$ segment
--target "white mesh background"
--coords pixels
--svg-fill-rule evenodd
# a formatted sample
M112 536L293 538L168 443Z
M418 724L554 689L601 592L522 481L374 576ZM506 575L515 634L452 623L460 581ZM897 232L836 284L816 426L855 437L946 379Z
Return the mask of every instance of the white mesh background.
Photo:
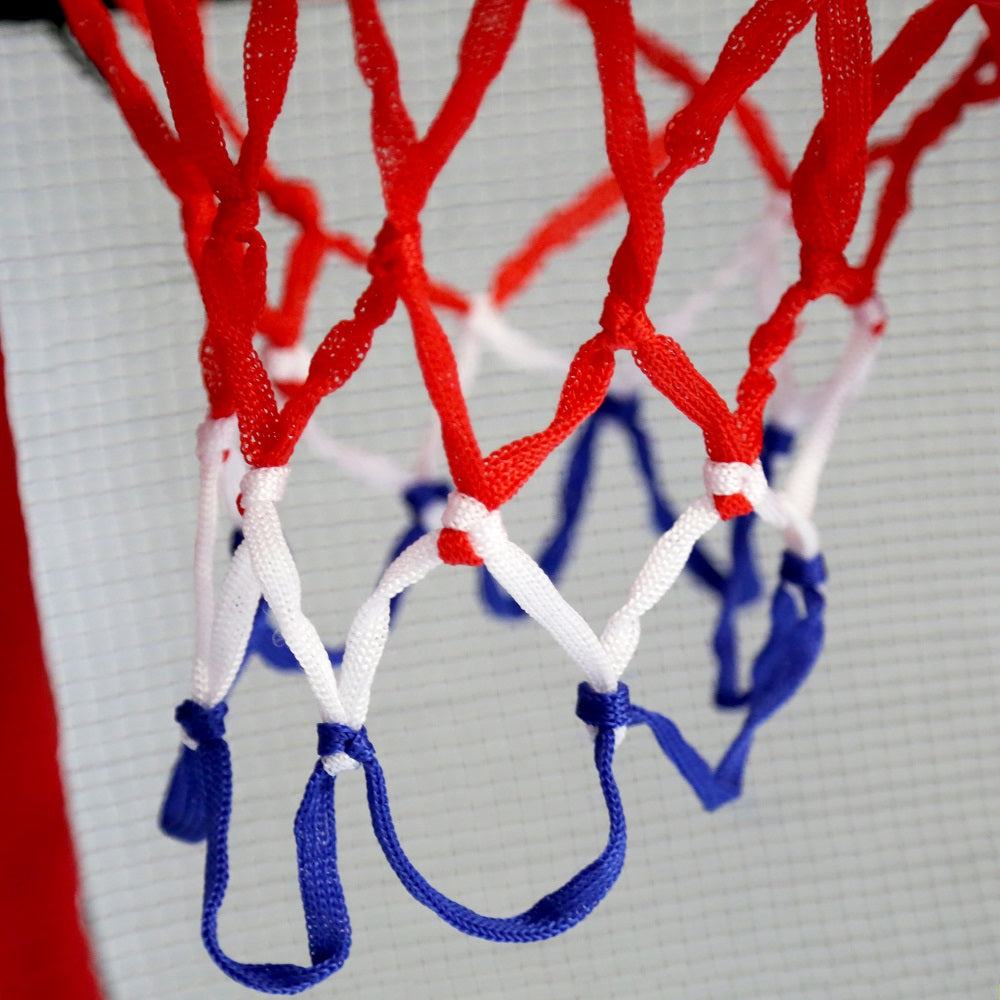
M370 832L358 776L338 781L339 852L356 941L346 967L314 995L393 997L966 997L994 989L1000 970L1000 866L995 855L1000 547L997 378L1000 373L1000 207L996 179L1000 124L996 108L975 110L918 173L915 204L884 273L890 329L873 381L842 427L817 510L830 572L827 650L809 683L757 741L744 800L706 816L643 731L631 734L615 762L631 827L627 869L611 897L579 929L543 945L511 947L463 938L409 899L388 870ZM174 205L125 132L113 104L47 32L32 26L0 30L0 313L38 594L63 727L63 754L92 937L111 998L222 998L246 995L213 968L197 940L202 851L168 841L154 819L178 739L171 709L187 694L192 625L189 567L197 482L192 439L204 405L196 366L201 307L181 246ZM533 625L500 625L478 608L470 570L446 569L411 593L377 679L369 728L386 770L402 841L432 882L487 912L514 912L574 873L603 843L605 821L583 728L572 714L576 678L565 656ZM425 220L430 269L471 292L535 221L603 164L599 93L585 31L570 14L539 0L530 10L511 63L433 194ZM242 959L304 960L290 823L314 755L314 710L304 682L255 665L238 685L229 719L236 772L232 886L222 920L223 942ZM278 164L321 185L332 223L369 240L380 216L367 129L367 97L352 65L343 8L305 6L300 58L273 147ZM376 495L302 452L282 512L302 570L307 609L329 640L339 640L405 520L399 500ZM668 201L668 242L653 315L671 308L724 258L762 207L763 188L733 132L725 132L716 161L682 182ZM672 715L705 750L721 749L734 723L709 709L711 666L706 640L715 609L685 580L648 619L630 679L636 701ZM605 441L580 551L567 573L563 593L596 626L617 606L652 540L630 458L612 433ZM428 418L406 328L396 317L353 382L320 410L329 433L406 461ZM555 260L510 316L544 343L567 350L595 329L609 256L623 229L618 216L573 252ZM443 0L386 4L415 118L426 123L446 84L462 14ZM556 380L488 366L470 399L485 448L547 422L557 394ZM756 92L794 157L820 111L811 38L800 38ZM731 394L756 314L748 283L728 294L689 343L694 358ZM734 1L687 5L649 1L639 16L707 67L742 8ZM671 497L684 502L699 488L700 444L696 431L650 392L646 406ZM561 452L504 512L511 535L531 550L550 523ZM362 276L331 260L310 316L311 344L350 307ZM800 358L817 377L829 365L846 324L841 309L812 309ZM212 10L211 31L219 73L231 85L238 79L243 7ZM971 17L890 118L896 123L956 67L977 29ZM652 119L668 116L676 92L643 75ZM880 48L902 20L902 4L873 4ZM778 546L765 534L764 571L772 575ZM269 224L276 249L287 234Z

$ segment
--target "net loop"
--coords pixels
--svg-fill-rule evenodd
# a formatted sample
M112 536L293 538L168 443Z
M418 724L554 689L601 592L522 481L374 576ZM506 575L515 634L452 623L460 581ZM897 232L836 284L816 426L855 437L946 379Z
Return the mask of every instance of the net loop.
M438 540L439 555L444 562L453 565L480 566L484 559L469 535L474 532L481 535L483 527L503 531L498 512L492 511L479 501L456 490L450 494L442 516L443 527Z
M390 807L384 773L375 755L364 765L368 801L373 830L388 862L403 886L415 900L430 909L451 926L468 935L500 943L523 943L548 939L566 932L588 916L605 897L617 881L624 863L627 839L625 815L613 771L613 761L616 743L615 735L609 730L598 731L594 749L594 762L608 816L608 840L600 854L557 890L543 897L527 910L512 917L492 917L481 914L446 896L429 883L409 859L398 839Z
M484 504L472 497L454 490L449 496L444 510L442 514L442 523L447 528L469 533L489 522L499 522L499 515L497 511L491 510Z
M204 760L206 748L225 746L224 718L227 708L224 702L207 709L191 699L178 706L174 716L185 732L187 742L183 743L171 772L159 816L160 827L168 835L183 842L194 844L204 841L209 834L209 801L206 786Z
M213 228L213 235L217 238L249 243L256 231L260 220L260 207L259 198L255 191L241 196L223 197L219 202Z
M245 508L253 503L268 504L277 504L283 499L289 476L290 470L288 466L271 466L248 470L242 481L241 490L242 503Z
M190 735L197 733L207 737L195 751L183 746L161 814L161 827L171 835L189 842L207 841L201 926L203 944L214 962L227 976L247 987L271 994L292 995L306 990L340 969L347 959L351 943L351 929L337 865L333 779L318 765L311 774L294 824L300 893L309 943L310 964L239 962L224 950L219 939L218 918L225 899L230 874L228 845L232 814L232 765L229 747L220 729L225 703L207 709L188 700L176 712Z

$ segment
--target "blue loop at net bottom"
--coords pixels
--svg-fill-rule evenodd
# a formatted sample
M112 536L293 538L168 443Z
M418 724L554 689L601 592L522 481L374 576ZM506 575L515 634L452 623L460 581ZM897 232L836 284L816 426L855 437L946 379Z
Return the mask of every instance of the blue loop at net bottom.
M752 666L744 723L718 765L713 768L667 717L632 704L626 684L609 694L597 693L584 683L578 688L577 715L596 729L594 760L608 816L608 839L601 853L566 883L513 917L487 917L449 898L430 884L406 855L394 827L385 777L366 730L325 723L318 727L320 757L309 779L294 825L301 897L312 964L239 962L223 950L218 938L218 920L229 879L228 837L232 803L232 768L224 726L225 704L206 709L190 700L178 707L177 718L197 748L183 747L160 816L165 831L187 841L207 840L201 937L208 951L221 970L242 985L270 994L295 994L315 985L341 968L350 952L351 928L339 874L336 842L335 779L324 769L322 757L345 753L363 766L373 831L391 868L411 895L461 932L495 942L532 942L556 936L578 924L606 897L623 868L627 838L625 817L613 770L617 728L648 725L660 748L708 809L715 809L740 795L750 748L757 729L791 697L808 675L822 647L824 602L820 588L825 576L821 557L807 560L786 552L771 608L771 633Z

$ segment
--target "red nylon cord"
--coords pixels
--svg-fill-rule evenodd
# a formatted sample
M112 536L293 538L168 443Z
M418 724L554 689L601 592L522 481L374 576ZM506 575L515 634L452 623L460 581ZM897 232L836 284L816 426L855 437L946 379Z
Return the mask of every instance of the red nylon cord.
M791 174L785 155L762 111L750 99L742 98L736 102L733 112L735 120L762 172L775 190L784 191L789 190ZM636 36L638 52L648 64L689 89L692 94L704 84L706 77L685 54L646 29L639 29Z
M577 350L549 426L482 456L469 416L451 347L432 306L467 311L466 297L425 273L419 217L434 181L469 126L516 38L526 0L476 0L460 47L456 76L426 134L419 138L402 97L396 57L374 0L349 0L358 67L372 95L372 139L388 215L371 252L351 236L324 229L318 197L306 183L284 178L267 160L268 138L282 104L295 52L295 0L254 0L245 45L246 130L208 76L197 4L185 0L124 0L123 5L149 33L166 85L174 126L170 127L120 52L112 23L98 0L66 0L70 25L106 77L136 138L182 206L186 238L207 310L201 360L213 414L239 413L244 456L254 465L285 464L319 401L348 381L367 355L373 336L402 300L409 316L422 377L441 422L445 450L456 487L495 508L510 499L552 451L602 402L611 378L615 350L629 350L652 384L702 430L712 460L753 462L759 452L763 409L774 387L770 370L795 335L799 317L811 300L832 293L850 304L870 294L887 246L908 208L907 189L917 161L973 104L997 98L995 82L980 76L995 60L983 49L896 139L869 148L868 135L875 121L942 43L970 0L934 0L912 16L874 65L864 0L758 0L730 34L711 73L701 74L684 55L634 24L628 0L563 0L584 14L593 37L605 113L606 147L611 174L600 177L543 221L497 269L490 288L500 305L525 288L551 254L579 238L623 201L627 211L626 232L612 263L600 331ZM708 159L727 116L732 114L764 176L775 189L791 189L794 222L801 245L802 272L749 342L749 360L733 412L675 342L655 333L645 314L664 240L663 200L681 175ZM745 95L814 15L825 112L792 176L767 121ZM322 341L302 386L281 386L289 397L279 414L273 388L252 345L257 330L279 348L298 343L310 298L328 252L367 265L372 277L350 317L334 325ZM257 230L260 195L300 228L289 251L284 285L275 306L266 304L266 247ZM650 137L635 77L636 55L689 91L689 98L659 136ZM853 269L843 257L859 217L868 168L876 158L891 161L864 262ZM1000 14L984 0L978 6L994 38L1000 35ZM716 499L724 517L747 509L742 497ZM467 561L455 539L447 542L451 557ZM226 150L226 133L239 151L235 164Z
M485 467L459 382L457 367L450 343L428 304L418 217L434 179L474 117L487 88L498 73L515 38L525 4L478 0L471 12L459 55L459 68L445 101L423 140L418 141L401 94L395 54L372 0L350 0L358 65L372 93L372 133L388 215L385 245L377 248L380 263L391 268L398 282L399 294L410 316L417 355L429 397L441 420L443 444L456 489L486 501Z
M629 232L609 275L609 295L626 304L629 315L638 316L645 307L657 267L663 231L662 207L653 184L653 169L644 107L635 85L635 30L627 0L583 5L593 33L606 114L608 156L629 212ZM624 320L608 326L578 350L566 379L554 417L545 429L496 449L487 459L489 493L481 498L489 507L501 506L517 492L551 452L602 403L614 369L614 349L620 345L616 339L626 334ZM622 316L621 311L607 316Z
M585 231L597 225L621 204L621 191L613 175L605 174L582 190L569 202L550 213L515 252L502 260L490 284L490 297L497 306L504 306L529 285L553 253L576 242ZM651 143L650 155L655 157L662 148L662 142L655 138Z
M491 300L498 305L505 304L530 283L550 255L559 249L571 245L586 231L604 219L620 204L622 195L614 174L603 174L584 188L568 202L551 213L533 230L518 249L501 262L490 285ZM775 190L787 191L790 183L790 173L785 156L762 111L747 99L741 99L736 106L734 114L758 165ZM705 76L683 53L646 29L636 29L636 50L651 67L692 93L703 84ZM661 134L650 140L650 158L661 168L666 155ZM567 8L581 12L580 0L561 0Z
M579 6L589 22L594 42L605 109L607 156L629 215L628 231L609 272L609 294L599 333L578 350L565 381L556 412L548 428L499 448L486 459L492 488L488 503L497 507L514 495L547 457L604 400L614 369L614 349L629 347L652 331L644 313L658 265L664 230L662 206L654 182L653 162L644 106L635 83L636 34L629 4L623 0L612 3L592 3L582 0Z
M658 173L657 184L661 198L667 195L675 182L687 171L709 159L723 123L752 84L766 72L782 52L787 42L809 22L818 2L759 0L731 33L712 72L687 104L673 116L664 133L668 164ZM703 431L709 457L716 461L753 461L759 452L760 430L747 436L712 385L702 376L679 345L664 336L646 338L632 350L637 364L658 390ZM748 505L740 497L716 500L722 514L727 517L747 511Z
M868 165L867 134L884 110L940 46L956 20L969 5L961 0L936 0L913 15L879 59L870 65L870 29L863 3L840 7L831 4L817 26L817 47L824 79L824 116L818 124L793 179L792 194L795 221L802 246L803 271L799 281L789 289L773 315L756 330L749 344L750 365L737 391L737 418L743 430L743 441L759 449L758 429L775 381L769 370L795 336L797 319L809 302L826 294L836 294L849 304L857 302L873 292L873 271L851 268L843 256L856 225L864 189L863 177ZM881 211L890 209L887 202L878 208L875 231L878 235Z
M298 341L302 332L305 309L311 296L326 254L332 252L348 262L362 266L367 264L371 251L350 234L329 229L323 224L321 202L315 187L305 180L286 178L271 162L265 162L260 175L260 191L275 213L297 224L300 232L289 248L283 292L278 307L266 307L258 329L278 346L290 346ZM462 293L443 282L434 279L428 286L430 300L433 304L459 314L468 313L469 303ZM245 130L222 91L212 82L211 87L215 110L227 133L240 145L245 139Z
M965 110L971 105L1000 99L1000 78L995 74L992 81L982 82L981 73L987 67L999 68L992 46L984 42L951 84L946 87L912 119L903 134L893 141L880 144L872 155L890 161L890 172L884 185L869 246L859 270L867 283L874 287L877 273L898 227L910 209L909 190L913 175L921 157L944 137L947 131L958 124Z
M730 34L710 75L688 104L672 118L666 130L665 139L669 161L658 179L664 198L675 182L691 168L707 161L713 150L723 123L750 87L768 71L784 50L788 42L803 29L821 4L821 0L758 0Z

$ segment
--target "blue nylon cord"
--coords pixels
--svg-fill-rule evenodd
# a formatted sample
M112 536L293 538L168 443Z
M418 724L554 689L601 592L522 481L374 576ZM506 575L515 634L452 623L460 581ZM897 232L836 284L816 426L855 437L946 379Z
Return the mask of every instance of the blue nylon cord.
M579 687L577 715L596 729L595 763L609 818L608 841L601 854L564 885L515 917L500 918L484 916L445 896L427 882L404 852L393 824L384 774L365 731L321 723L319 755L345 752L364 767L372 829L392 869L411 895L462 932L496 942L534 942L566 932L587 916L611 890L623 867L626 843L625 818L613 772L616 727L648 725L660 747L710 811L739 796L755 731L783 706L805 680L820 651L823 635L822 557L806 561L786 552L771 606L771 632L752 667L750 687L738 690L737 613L761 593L752 544L753 514L733 520L729 573L722 573L697 546L687 567L720 598L720 612L712 642L719 668L715 696L719 706L746 709L743 725L714 770L667 717L631 704L624 683L611 695L594 693L585 683ZM182 747L171 777L159 819L164 832L193 844L207 839L202 935L208 953L225 973L245 986L271 994L294 994L311 987L342 967L350 950L351 930L337 866L334 799L335 781L318 761L309 779L295 822L300 888L312 965L241 963L226 955L218 941L217 921L228 883L228 839L232 794L231 756L224 735L225 704L207 710L188 700L178 708L177 718L198 748ZM559 575L574 544L591 477L597 436L603 422L617 422L628 434L650 504L651 518L659 531L669 530L675 519L658 481L649 438L640 422L638 397L608 397L579 433L563 477L558 524L537 562L553 580ZM244 662L253 651L278 670L298 669L298 664L271 623L266 601L259 601ZM389 562L424 534L423 515L429 503L446 501L451 486L439 482L418 484L404 493L412 521L395 542ZM482 596L493 613L510 618L524 613L484 570L481 577ZM765 430L762 464L768 477L773 457L791 450L793 435L771 426ZM327 650L334 667L343 659L343 648ZM800 613L792 588L799 589L804 610ZM243 541L238 530L233 536L233 550ZM391 615L398 613L399 596L392 601Z
M719 593L720 603L719 612L712 638L712 646L717 664L716 685L714 699L717 706L723 708L735 708L744 705L749 694L738 690L739 643L737 625L740 611L759 597L763 586L756 568L752 542L752 536L756 518L752 513L735 519L730 530L731 566Z
M202 918L202 939L208 953L223 972L243 985L262 992L280 995L297 994L320 982L341 968L348 956L351 942L350 925L337 867L334 795L334 780L318 762L309 780L294 825L298 859L300 889L312 962L308 967L287 963L243 963L225 954L218 940L218 915L224 900L229 877L228 836L232 803L232 774L230 752L224 734L225 704L208 709L188 700L177 709L177 718L198 748L182 758L186 768L198 771L203 795L200 805L204 836L207 840ZM192 816L188 824L178 823L182 829L195 828L198 816Z
M391 815L385 778L365 729L356 732L345 726L324 723L319 725L321 755L344 752L363 765L365 774L369 807L373 830L387 860L403 886L416 900L432 910L447 923L466 934L496 942L528 942L544 940L565 932L585 918L609 892L620 874L624 861L627 837L624 813L612 770L615 742L613 730L604 727L599 731L595 743L595 763L609 818L608 842L601 854L560 888L544 897L523 913L505 918L484 916L449 898L433 887L414 866L400 844Z
M752 682L745 698L747 713L739 731L717 766L713 768L683 736L678 728L669 718L630 703L628 687L621 682L615 696L617 725L647 725L664 753L691 787L707 810L713 810L741 795L748 756L756 731L787 702L803 683L816 661L822 647L824 600L820 588L825 578L822 556L806 560L786 551L782 560L781 581L774 594L771 607L771 632L752 667ZM577 713L584 721L593 724L593 699L610 697L597 695L584 683L579 688ZM793 586L801 592L804 608L801 613L791 590Z
M177 718L198 749L184 748L185 782L201 790L201 796L182 796L172 788L167 800L194 803L193 816L173 818L176 830L199 830L207 840L201 938L209 954L221 970L240 984L268 994L294 995L324 980L344 965L351 943L350 923L338 872L334 801L335 781L318 761L309 779L295 822L300 888L312 962L308 967L285 963L243 963L226 954L218 941L218 915L224 901L229 876L228 835L232 803L232 768L224 727L225 704L208 709L188 700L177 709ZM365 730L355 732L346 726L322 723L318 727L320 756L344 752L364 766L372 827L389 863L407 890L451 925L468 934L498 942L534 942L563 933L584 919L610 891L622 870L626 845L625 817L612 769L615 741L613 729L602 723L595 742L595 763L609 816L609 836L603 852L568 882L523 913L509 918L485 917L443 895L426 881L403 852L393 825L384 776Z
M638 394L623 396L608 395L577 436L561 484L558 523L536 562L553 581L557 582L576 539L592 477L595 449L600 428L609 423L617 423L630 439L634 457L649 502L651 522L660 534L671 529L676 519L658 477L650 439L642 423ZM763 587L757 568L753 546L754 514L734 519L730 529L730 565L727 573L720 570L698 544L694 547L685 568L719 597L719 612L711 640L717 666L714 701L721 708L738 708L746 705L750 693L739 689L739 648L737 624L741 610L758 599ZM512 618L523 617L525 613L483 567L480 578L481 595L486 606L500 617ZM773 424L765 428L761 461L766 477L770 477L775 456L788 454L794 443L794 434Z
M194 844L203 841L207 835L206 802L202 767L196 751L182 744L176 762L171 773L159 818L159 824L162 831L175 839Z

